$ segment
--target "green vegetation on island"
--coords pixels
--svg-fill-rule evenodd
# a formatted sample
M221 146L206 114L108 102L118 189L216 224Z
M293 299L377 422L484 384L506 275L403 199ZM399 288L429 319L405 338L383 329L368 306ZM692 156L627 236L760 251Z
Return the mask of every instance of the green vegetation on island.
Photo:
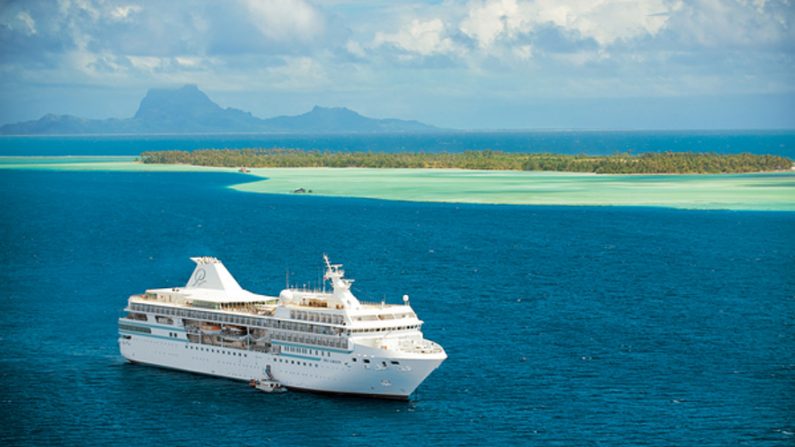
M549 171L608 174L676 174L765 172L790 170L794 164L789 158L771 155L676 152L644 153L637 155L622 153L607 156L569 155L546 153L513 153L487 150L449 153L402 152L396 153L311 151L288 149L205 149L192 151L164 151L142 152L141 161L148 164L185 164L197 166L265 168L306 168L310 167L347 168L390 168Z

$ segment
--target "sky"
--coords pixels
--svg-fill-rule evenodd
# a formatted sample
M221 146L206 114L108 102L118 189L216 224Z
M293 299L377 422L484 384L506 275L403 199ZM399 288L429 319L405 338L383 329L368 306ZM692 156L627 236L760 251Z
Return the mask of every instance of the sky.
M131 117L148 89L196 84L221 106L243 109L263 118L304 113L315 105L348 107L370 117L415 119L442 127L472 129L795 129L795 0L473 0L469 1L295 0L156 1L142 0L100 0L0 1L0 124L35 119L47 113L68 114L91 118Z

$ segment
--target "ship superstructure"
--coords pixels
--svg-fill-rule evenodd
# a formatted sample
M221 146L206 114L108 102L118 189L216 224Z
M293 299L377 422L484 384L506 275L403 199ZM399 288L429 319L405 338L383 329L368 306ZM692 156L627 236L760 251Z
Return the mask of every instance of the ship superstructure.
M129 298L125 316L119 319L119 342L122 355L129 361L247 381L256 380L276 381L287 388L401 399L406 399L447 357L441 346L424 338L421 329L422 324L404 295L402 305L360 302L351 291L352 280L345 278L341 264L331 264L324 254L326 271L323 279L331 284L330 291L286 288L278 297L256 294L243 289L219 260L211 257L190 258L197 264L185 287L153 289Z

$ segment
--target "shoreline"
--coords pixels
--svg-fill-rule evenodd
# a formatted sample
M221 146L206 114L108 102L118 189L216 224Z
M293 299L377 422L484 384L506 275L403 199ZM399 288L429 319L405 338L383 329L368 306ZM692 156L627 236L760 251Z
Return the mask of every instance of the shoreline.
M427 202L510 205L618 206L664 207L682 209L756 211L795 211L795 171L782 171L733 174L604 174L542 171L388 168L251 168L249 173L242 173L236 168L167 164L146 164L134 161L135 157L113 156L85 156L45 157L1 156L0 169L82 171L155 172L211 172L230 173L247 176L249 180L227 186L238 191L256 193Z

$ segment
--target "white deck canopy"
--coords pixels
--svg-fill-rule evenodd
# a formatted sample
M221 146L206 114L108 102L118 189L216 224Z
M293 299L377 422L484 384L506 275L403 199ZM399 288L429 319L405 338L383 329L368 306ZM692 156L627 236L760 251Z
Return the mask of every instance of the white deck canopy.
M221 261L213 257L193 257L190 259L197 264L195 269L190 278L185 286L186 289L193 289L197 288L222 290L232 294L244 291Z
M242 288L226 268L221 261L213 257L191 257L196 264L195 269L183 289L155 289L150 291L171 294L176 293L187 298L208 302L225 304L230 303L249 303L271 301L278 298L252 293Z

